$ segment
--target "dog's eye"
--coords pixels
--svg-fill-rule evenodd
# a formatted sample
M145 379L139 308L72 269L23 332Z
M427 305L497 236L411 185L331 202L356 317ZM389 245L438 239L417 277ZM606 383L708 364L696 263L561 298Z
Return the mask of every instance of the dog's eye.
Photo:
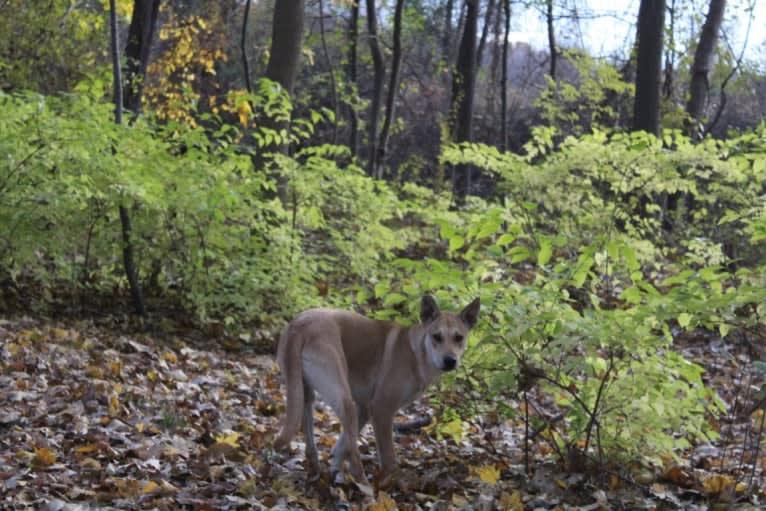
M436 333L432 335L433 338L436 343L442 343L443 339L442 335L440 333Z
M455 342L459 344L460 343L464 340L464 336L458 334L456 335L455 336Z

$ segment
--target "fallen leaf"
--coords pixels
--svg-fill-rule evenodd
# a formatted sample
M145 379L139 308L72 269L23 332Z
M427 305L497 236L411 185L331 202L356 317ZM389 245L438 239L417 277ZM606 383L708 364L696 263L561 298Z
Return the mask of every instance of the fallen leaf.
M35 448L34 453L34 457L32 461L33 464L39 467L47 467L52 465L56 462L57 458L56 454L51 449L46 447L40 448Z
M396 502L384 491L380 491L377 501L373 503L368 505L365 509L369 511L394 511L398 509Z
M217 435L215 438L217 442L227 444L233 447L239 447L238 441L240 437L240 434L236 432L232 432L231 434L225 434Z
M481 480L482 481L490 485L495 485L500 477L500 470L494 465L488 465L481 467L474 467L474 470Z
M503 511L524 511L524 505L522 500L520 491L516 490L511 494L504 492L502 493L500 499L500 509Z
M735 487L735 483L733 478L724 474L713 474L705 479L703 482L703 489L709 494L716 495L726 491L729 491Z

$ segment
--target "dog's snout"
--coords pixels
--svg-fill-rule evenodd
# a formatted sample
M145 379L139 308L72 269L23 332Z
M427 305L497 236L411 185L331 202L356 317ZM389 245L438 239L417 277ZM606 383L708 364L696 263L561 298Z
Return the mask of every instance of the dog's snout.
M447 371L453 370L456 368L457 364L457 358L453 355L446 355L443 359L443 369Z

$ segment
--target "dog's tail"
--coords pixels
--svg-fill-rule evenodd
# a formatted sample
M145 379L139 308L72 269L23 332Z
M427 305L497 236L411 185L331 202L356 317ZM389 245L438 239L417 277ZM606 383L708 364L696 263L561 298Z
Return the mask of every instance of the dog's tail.
M293 330L289 324L281 334L278 347L278 355L286 389L286 411L281 430L274 443L274 449L284 448L300 430L304 403L304 390L302 360L301 354L304 342L301 337L295 337Z

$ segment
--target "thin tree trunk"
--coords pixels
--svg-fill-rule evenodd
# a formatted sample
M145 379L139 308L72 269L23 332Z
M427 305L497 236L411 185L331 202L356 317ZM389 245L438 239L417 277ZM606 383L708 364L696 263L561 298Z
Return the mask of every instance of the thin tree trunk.
M501 98L501 148L506 151L508 147L508 123L507 114L508 110L507 101L508 69L508 41L510 30L510 19L511 15L510 4L510 0L502 0L504 13L504 31L502 57Z
M135 0L130 24L125 52L126 57L125 70L125 83L122 106L132 112L134 116L138 114L141 108L142 92L151 49L151 45L157 22L160 4L160 0Z
M662 87L663 98L671 99L673 95L675 64L675 49L674 51L675 38L676 0L672 0L668 9L669 17L669 25L668 34L670 38L666 49L664 75Z
M452 59L452 16L454 8L454 0L446 0L445 9L444 25L442 35L442 52L445 62L451 63Z
M452 94L451 129L454 142L470 142L472 138L472 128L475 84L478 13L478 0L465 0L465 20L453 82ZM471 188L472 176L472 168L467 165L460 165L453 168L453 190L456 206L462 206Z
M350 7L350 22L348 32L349 48L347 78L351 88L352 94L357 95L357 64L358 60L357 55L358 33L359 1L353 1ZM351 156L356 157L358 150L358 116L354 104L348 104L350 123L349 145L351 150Z
M706 19L703 25L699 41L696 49L691 71L690 90L689 100L686 106L686 111L695 122L690 127L691 134L698 137L700 133L700 122L703 118L709 95L709 83L708 79L713 63L713 59L726 4L726 0L710 0L709 8Z
M375 177L379 179L383 178L383 167L387 153L387 147L391 126L395 113L396 97L398 93L399 75L402 53L401 41L402 23L402 17L404 4L404 0L396 0L394 17L393 38L393 51L390 76L385 108L385 115L381 131L379 144L375 166Z
M662 74L663 39L665 8L665 0L641 0L638 18L638 45L636 79L636 93L634 105L634 117L633 130L638 131L642 130L660 136L660 85Z
M495 0L488 0L487 6L486 8L484 24L482 28L482 32L479 43L476 60L477 62L477 68L481 68L483 54L492 18L494 12Z
M337 88L333 68L333 64L329 54L328 48L326 42L324 19L324 5L323 0L319 0L319 14L320 36L324 55L325 54L330 80L332 100L333 110L335 114L335 118L333 122L333 136L332 143L337 144L338 126L338 99Z
M302 43L303 39L304 9L304 0L277 0L274 7L270 55L265 76L270 79L277 82L292 96L295 83L299 68Z
M131 225L129 211L121 204L119 210L122 228L123 244L123 259L124 267L131 291L135 312L140 315L145 315L145 306L133 255L133 246L131 236ZM110 0L110 29L112 54L115 112L115 124L122 124L123 98L122 76L121 75L117 27L115 0Z
M555 82L556 78L557 59L558 53L556 45L555 32L553 14L553 0L546 0L546 20L548 40L550 56L550 76Z
M248 23L251 6L251 0L247 0L246 2L242 26L240 47L243 65L243 72L244 74L246 87L249 93L253 92L251 80L251 75L246 45L246 40Z
M369 150L367 168L368 174L372 176L375 174L375 165L378 149L377 144L378 122L383 92L383 84L385 72L382 54L378 38L377 29L377 23L375 7L375 0L366 0L367 11L368 39L373 62L374 75L373 82L373 96L370 105L370 112L368 130L368 140Z

